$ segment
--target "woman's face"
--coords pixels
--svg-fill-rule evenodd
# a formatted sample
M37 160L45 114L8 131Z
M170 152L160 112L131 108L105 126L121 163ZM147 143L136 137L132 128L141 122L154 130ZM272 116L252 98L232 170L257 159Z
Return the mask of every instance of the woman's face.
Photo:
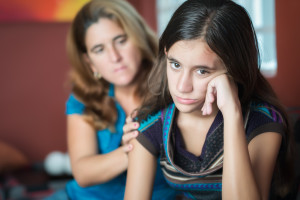
M86 33L85 40L87 51L86 59L90 65L91 69L95 72L100 73L102 77L109 82L117 86L127 86L133 83L134 79L138 72L141 64L141 53L134 43L132 39L126 34L122 28L117 25L114 21L105 18L101 18L98 22L93 24L88 28Z
M197 112L201 112L201 109L205 100L206 92L208 83L215 77L226 72L225 66L221 60L209 47L203 39L195 39L197 40L179 41L172 45L168 52L166 52L167 60L167 71L168 85L170 93L176 106L180 112L188 113Z

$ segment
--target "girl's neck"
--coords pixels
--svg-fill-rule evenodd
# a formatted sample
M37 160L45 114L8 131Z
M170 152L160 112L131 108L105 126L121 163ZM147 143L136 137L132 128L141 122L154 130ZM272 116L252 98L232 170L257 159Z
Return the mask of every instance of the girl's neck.
M202 115L202 114L201 110L191 113L183 113L179 112L178 114L177 123L178 128L180 129L181 135L183 139L183 145L185 149L189 152L195 154L193 155L199 156L201 155L203 146L205 142L206 136L218 112L218 108L214 105L213 112L211 115Z

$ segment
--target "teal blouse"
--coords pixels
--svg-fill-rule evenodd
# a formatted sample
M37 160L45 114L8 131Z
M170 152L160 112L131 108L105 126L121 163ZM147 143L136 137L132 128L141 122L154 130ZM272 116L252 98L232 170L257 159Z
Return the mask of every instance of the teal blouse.
M75 179L67 183L66 187L67 193L70 199L75 200L79 199L82 200L91 200L95 199L100 200L120 200L124 198L125 187L126 181L126 171L115 178L105 183L97 185L87 187L83 187L79 186ZM113 133L108 129L97 131L97 138L99 154L103 154L108 153L118 148L121 144L123 132L122 128L125 123L126 115L119 103L115 101L118 116L116 121L115 128L116 132ZM156 175L152 198L154 200L168 200L175 199L176 192L168 186L164 178L158 162ZM74 97L72 93L66 103L66 115L77 114L82 115L85 109L85 105ZM109 96L114 97L114 86L110 84L109 92Z

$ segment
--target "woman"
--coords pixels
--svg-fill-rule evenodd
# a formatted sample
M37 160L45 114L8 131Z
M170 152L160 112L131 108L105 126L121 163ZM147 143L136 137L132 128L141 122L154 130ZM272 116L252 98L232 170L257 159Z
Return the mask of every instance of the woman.
M69 199L124 199L126 172L128 164L127 153L134 148L128 142L137 135L130 133L123 135L122 129L127 115L140 105L142 98L147 91L145 80L151 68L157 52L157 41L154 34L131 5L123 0L92 0L79 11L72 24L67 40L67 52L72 66L71 75L72 93L66 103L68 144L68 151L70 156L73 175L75 179L67 184L66 188ZM153 199L157 199L164 195L167 199L173 197L173 191L167 186L160 170L157 171L157 183L154 189Z
M137 138L131 141L135 148L129 153L129 163L125 195L125 199L150 199L156 165L156 158L160 156L160 163L166 179L170 186L182 192L182 199L268 199L271 187L282 196L287 193L290 181L291 153L291 133L286 113L276 97L271 87L259 71L259 54L255 32L250 19L244 8L229 0L187 0L175 12L160 39L158 61L149 77L150 88L152 95L148 96L137 116L141 124L139 128L140 133ZM144 176L142 183L137 177Z

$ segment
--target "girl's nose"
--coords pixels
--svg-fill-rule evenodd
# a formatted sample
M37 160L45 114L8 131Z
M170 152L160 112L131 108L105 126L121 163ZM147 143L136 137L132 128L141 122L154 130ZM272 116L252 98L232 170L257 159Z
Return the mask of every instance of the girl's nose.
M177 90L182 93L187 93L192 91L193 89L193 84L192 77L187 73L182 72L182 74L180 74L177 82Z

